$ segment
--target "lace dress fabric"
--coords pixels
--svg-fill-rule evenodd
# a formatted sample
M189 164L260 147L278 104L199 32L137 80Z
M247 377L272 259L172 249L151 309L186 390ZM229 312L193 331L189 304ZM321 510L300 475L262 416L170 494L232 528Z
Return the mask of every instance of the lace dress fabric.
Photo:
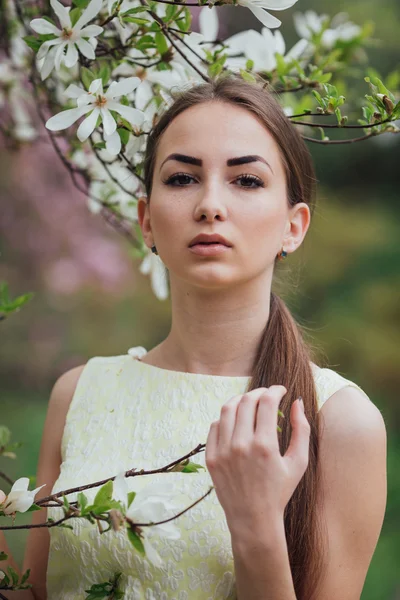
M147 352L143 347L133 347L126 355L91 358L84 367L68 411L61 447L62 459L60 473L51 493L103 479L134 467L148 469L159 468L184 455L206 440L211 422L220 418L221 406L232 396L244 393L250 377L219 376L169 371L139 361ZM50 543L47 577L48 600L85 600L89 587L108 580L118 572L122 572L119 584L126 600L232 600L236 598L233 559L230 534L223 511L213 491L207 497L174 521L182 536L176 540L162 539L150 526L145 533L163 561L162 567L156 567L132 547L124 531L109 531L101 535L96 526L81 518L68 520L73 529L56 527L49 529ZM129 490L138 491L151 482L164 482L167 476L181 511L205 494L213 482L206 469L195 473L173 473L134 477L126 479ZM332 370L312 364L318 398L319 409L332 394L346 386L361 387ZM56 520L64 516L60 508L48 508L48 516ZM205 455L204 451L192 457L192 461L205 466ZM94 488L85 492L90 502L98 490ZM70 494L70 501L77 500L76 494Z

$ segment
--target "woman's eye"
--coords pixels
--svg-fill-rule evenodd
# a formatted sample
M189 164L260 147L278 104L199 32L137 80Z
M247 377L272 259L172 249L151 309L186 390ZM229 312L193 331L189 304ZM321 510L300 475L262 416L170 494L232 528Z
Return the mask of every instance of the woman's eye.
M190 180L194 179L193 177L187 174L183 173L180 173L172 175L163 182L167 185L175 185L180 186L189 184Z
M240 181L245 184L240 186L241 187L251 188L258 187L265 187L265 185L263 181L259 178L253 175L243 175L238 178L234 181ZM251 185L254 184L256 185Z

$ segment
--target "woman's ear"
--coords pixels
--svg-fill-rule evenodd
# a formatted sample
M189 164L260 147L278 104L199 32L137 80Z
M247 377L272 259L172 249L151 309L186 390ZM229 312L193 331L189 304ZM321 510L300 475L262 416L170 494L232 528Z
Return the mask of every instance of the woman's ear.
M148 206L148 199L146 195L143 195L138 198L137 204L137 208L138 220L142 233L143 239L146 244L150 249L153 244L153 241L151 233L150 216Z

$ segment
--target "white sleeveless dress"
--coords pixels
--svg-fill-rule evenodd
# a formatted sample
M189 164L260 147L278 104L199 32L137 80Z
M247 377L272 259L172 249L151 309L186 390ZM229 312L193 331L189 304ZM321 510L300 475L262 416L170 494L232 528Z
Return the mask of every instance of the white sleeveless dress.
M148 469L159 468L184 455L206 441L211 422L220 418L221 406L232 396L244 393L250 377L220 376L171 371L138 361L147 351L141 347L130 348L127 355L91 358L83 369L68 411L62 442L62 461L60 474L52 489L52 493L107 478L134 467ZM93 584L106 582L118 572L122 572L119 584L126 600L232 600L236 598L233 559L230 534L222 508L213 490L207 497L174 521L180 532L180 539L170 540L160 537L149 527L146 534L163 561L162 567L156 567L132 547L123 531L100 534L96 526L83 519L70 519L73 530L56 527L49 529L50 543L47 577L48 600L85 600L88 590ZM172 473L126 478L129 489L137 491L151 482L169 482L181 509L168 514L173 516L200 498L213 484L207 469L194 473ZM330 396L343 387L352 386L362 391L358 385L330 369L318 367L312 363L317 392L319 409ZM59 508L48 508L48 517L59 519L64 515ZM201 451L190 459L205 467L205 453ZM85 491L89 501L93 499L97 489ZM71 501L77 500L76 493L68 496Z

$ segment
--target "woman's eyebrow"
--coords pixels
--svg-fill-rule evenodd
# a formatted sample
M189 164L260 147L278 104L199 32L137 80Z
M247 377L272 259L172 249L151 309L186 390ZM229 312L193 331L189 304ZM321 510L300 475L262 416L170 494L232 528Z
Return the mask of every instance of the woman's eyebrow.
M260 161L267 165L270 169L273 174L273 171L269 163L262 157L258 155L248 155L240 157L232 158L227 160L227 166L235 166L248 163ZM160 167L160 170L166 161L171 160L176 160L176 161L197 166L202 166L203 162L202 159L197 158L190 156L178 153L172 153L164 160Z

